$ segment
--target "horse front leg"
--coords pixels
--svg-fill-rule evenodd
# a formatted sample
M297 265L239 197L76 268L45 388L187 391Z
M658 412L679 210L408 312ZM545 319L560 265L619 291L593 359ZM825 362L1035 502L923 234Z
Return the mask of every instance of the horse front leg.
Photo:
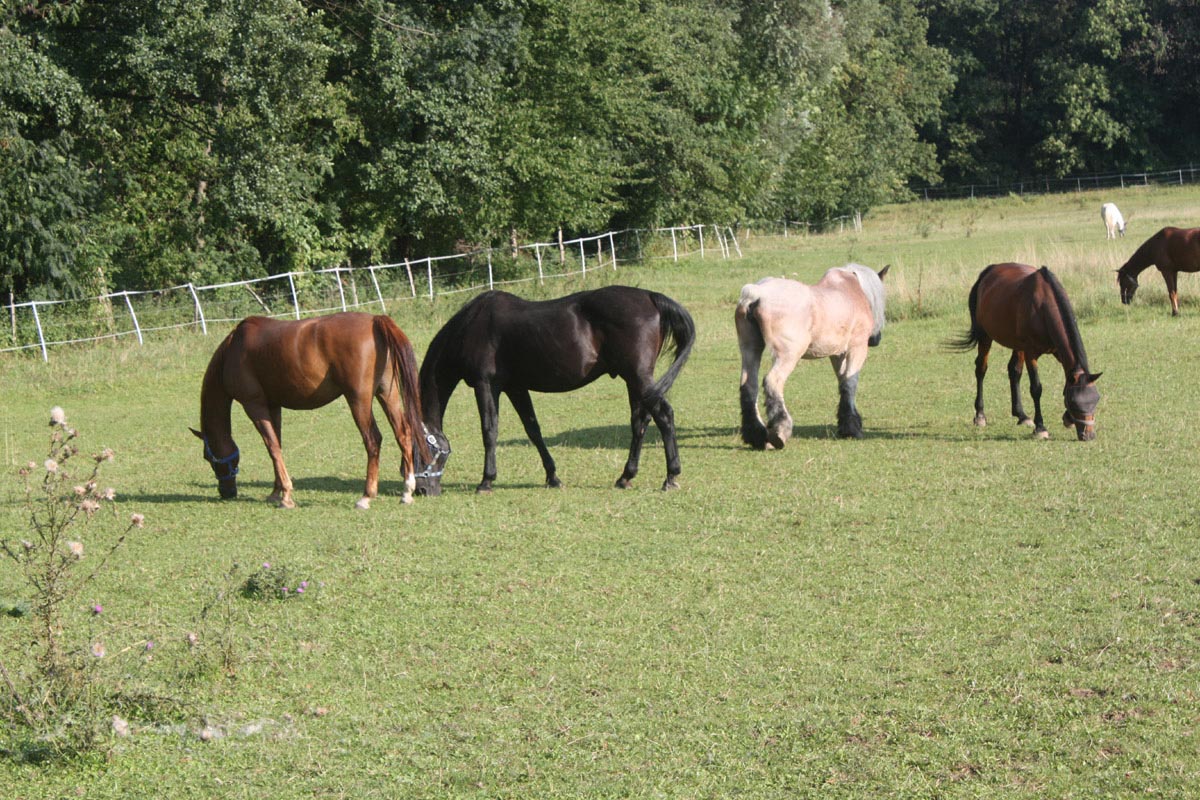
M743 441L755 449L762 450L766 448L767 440L767 429L759 413L758 406L758 378L762 356L765 345L756 325L744 315L740 307L735 319L742 365L739 394L741 414L741 436Z
M975 362L976 391L975 408L976 413L973 422L975 426L982 427L986 426L987 422L984 410L983 385L988 367L988 359L992 343L991 338L981 338L978 343L977 356Z
M493 389L490 382L481 380L475 387L475 393L480 419L482 437L485 451L484 467L482 479L476 490L477 493L483 494L492 493L493 483L496 478L496 452L498 436L498 403L499 391Z
M281 409L252 404L248 406L244 404L244 408L248 417L262 438L273 465L274 475L274 483L273 492L265 499L281 508L292 508L296 506L293 497L293 485L282 458L280 430L276 424L276 420L281 420Z
M361 435L367 456L367 470L363 495L355 504L356 508L369 509L371 501L378 493L379 458L382 441L382 436L372 412L372 396L368 395L364 398L346 396L352 415Z
M561 482L556 475L556 465L545 443L534 409L529 391L524 389L509 389L506 393L523 424L527 436L534 445L540 456L546 477L546 486L550 488L561 488Z
M862 419L855 405L856 392L858 383L859 367L864 359L854 358L847 354L830 358L839 382L839 403L837 413L838 424L837 435L841 438L863 439Z
M1180 310L1177 283L1177 271L1159 268L1165 282L1172 311L1172 316L1179 316Z
M1031 426L1035 425L1024 410L1020 390L1020 383L1026 359L1023 351L1014 351L1008 363L1007 372L1010 386L1011 402L1011 414L1016 417L1019 425ZM1032 369L1031 371L1031 388L1032 386Z
M1041 407L1042 387L1036 359L1026 358L1029 375L1031 396L1033 400L1035 412L1033 421L1034 427L1033 437L1041 439L1049 439L1049 433L1044 424Z

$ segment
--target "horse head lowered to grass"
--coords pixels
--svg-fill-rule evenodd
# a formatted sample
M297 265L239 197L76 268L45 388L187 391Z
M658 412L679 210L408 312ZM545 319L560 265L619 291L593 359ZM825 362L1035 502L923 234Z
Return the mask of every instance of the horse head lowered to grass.
M1100 397L1095 385L1101 373L1091 373L1072 307L1062 285L1049 269L1011 263L990 265L981 272L969 294L970 327L965 335L947 343L952 349L966 351L977 348L975 371L977 387L974 425L986 426L983 399L983 381L987 370L990 347L996 342L1013 350L1008 366L1012 413L1020 424L1034 426L1034 437L1048 438L1040 405L1042 387L1036 361L1042 354L1051 353L1062 363L1065 375L1063 424L1066 428L1074 425L1079 441L1095 439L1095 411ZM1030 389L1036 410L1031 421L1023 409L1019 384L1024 366L1028 366Z
M766 278L743 287L734 315L742 363L740 390L742 440L756 449L783 448L793 431L793 420L785 405L783 391L789 375L801 359L829 358L839 381L838 436L852 438L863 437L862 421L855 403L858 375L867 357L868 348L879 344L884 326L885 293L882 282L889 266L877 272L863 265L852 264L828 270L818 284L812 286L784 278ZM759 413L757 380L763 353L769 347L773 361L763 381L767 418L765 425Z
M224 500L236 497L240 454L231 434L231 405L237 400L262 437L275 469L274 490L267 499L283 507L294 507L293 485L281 456L281 409L317 409L344 395L363 440L368 459L366 485L357 506L366 509L378 491L379 456L382 437L372 412L373 399L378 398L402 451L402 473L405 477L404 503L411 502L413 490L420 488L414 467L417 455L427 463L437 463L426 436L438 441L432 432L423 432L415 356L410 341L389 316L349 312L295 321L281 321L264 317L247 317L219 344L206 370L201 391L201 429L191 431L204 442L204 456L217 476L219 492Z
M473 388L480 418L485 452L483 474L476 492L491 492L495 480L499 395L507 395L541 458L548 487L560 486L555 464L547 448L533 408L530 392L566 392L585 386L605 374L623 379L627 386L632 432L628 459L616 486L626 488L637 474L643 437L652 418L662 435L668 473L662 489L676 489L680 466L672 408L665 396L688 358L695 338L695 326L688 312L675 301L659 293L623 286L610 286L545 301L529 301L502 291L488 291L467 302L434 336L421 366L420 383L426 425L439 430L451 395L461 381ZM654 379L655 364L670 342L675 357L660 378Z
M1117 272L1121 303L1130 304L1139 286L1138 276L1150 266L1156 266L1162 275L1166 285L1173 316L1177 316L1180 310L1177 284L1179 272L1200 272L1200 228L1185 229L1173 227L1165 227L1146 240Z

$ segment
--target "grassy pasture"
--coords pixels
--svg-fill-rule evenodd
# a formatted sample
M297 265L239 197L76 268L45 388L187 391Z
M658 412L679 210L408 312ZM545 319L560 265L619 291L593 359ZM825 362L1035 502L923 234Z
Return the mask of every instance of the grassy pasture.
M662 263L587 278L586 286L613 279L670 293L694 313L699 341L673 392L683 463L682 490L660 494L664 459L652 432L634 489L614 490L628 441L624 385L607 379L574 394L534 398L565 489L551 491L509 405L502 404L497 492L475 497L483 457L473 400L461 387L447 413L453 451L443 497L401 506L395 445L384 449L382 496L367 513L355 511L366 461L345 406L284 415L284 448L301 507L283 512L258 501L271 490L270 462L248 422L234 415L242 450L241 499L223 504L188 426L197 424L199 380L217 337L178 334L135 345L56 350L48 365L27 357L0 358L0 427L5 475L44 452L47 409L62 404L89 449L113 446L118 457L105 474L125 510L144 512L148 523L91 591L128 646L105 663L108 684L155 700L129 713L135 734L114 741L110 757L37 767L0 760L0 782L7 797L924 797L1190 796L1200 778L1200 556L1196 547L1200 277L1181 277L1183 316L1171 319L1160 277L1148 272L1133 307L1119 305L1113 269L1162 224L1199 224L1200 191L1137 188L1122 192L885 207L867 219L863 233L783 238L752 235L741 259ZM888 329L863 371L858 400L868 437L855 443L833 439L836 384L827 363L802 363L787 386L796 435L783 452L752 453L736 439L738 362L731 310L741 284L774 273L814 281L825 268L852 260L891 268ZM1007 416L1006 351L997 351L987 385L990 427L973 428L973 356L943 352L939 343L966 328L966 291L983 265L1008 259L1052 267L1072 294L1093 370L1103 370L1097 441L1084 444L1058 425L1062 371L1049 356L1041 362L1051 441L1034 441ZM199 617L235 563L248 568L282 562L320 587L304 599L274 603L229 599L217 616ZM419 352L462 297L394 310ZM197 671L183 639L189 631L226 646L227 667ZM15 479L0 481L0 532L20 539L24 523ZM1128 239L1106 242L1098 206L1115 199L1129 220ZM585 285L580 281L517 290L547 296ZM0 598L20 590L8 566L0 567ZM16 641L23 621L2 617L0 638ZM136 644L155 640L152 660Z

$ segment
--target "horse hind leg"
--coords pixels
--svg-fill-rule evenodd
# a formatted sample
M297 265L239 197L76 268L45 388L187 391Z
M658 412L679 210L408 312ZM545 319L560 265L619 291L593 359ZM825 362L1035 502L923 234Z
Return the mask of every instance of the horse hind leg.
M630 409L631 441L627 461L621 476L616 480L615 487L623 489L630 487L639 470L640 456L645 433L652 416L639 392L630 383L627 387L629 397Z
M416 485L414 451L415 447L414 438L418 433L410 430L403 413L398 393L393 385L385 392L380 393L378 397L402 455L401 473L404 478L404 490L401 501L406 504L412 503Z
M988 360L992 342L991 338L980 338L977 347L977 355L975 363L976 392L974 425L978 427L985 427L987 423L984 407L983 392L983 386L988 367Z
M761 450L767 447L767 429L759 413L758 406L758 378L762 356L765 346L757 325L746 317L746 311L739 307L735 320L742 361L741 381L739 390L741 414L741 436L743 441L755 449Z
M798 362L798 357L788 354L777 354L774 361L763 381L763 387L767 417L767 443L776 449L784 448L793 431L793 419L788 411L784 401L784 388L788 378Z
M1010 386L1011 404L1011 414L1016 417L1019 425L1032 427L1034 423L1024 411L1020 389L1020 382L1025 363L1025 354L1021 351L1014 351L1008 363L1007 372ZM1033 382L1031 368L1031 391Z

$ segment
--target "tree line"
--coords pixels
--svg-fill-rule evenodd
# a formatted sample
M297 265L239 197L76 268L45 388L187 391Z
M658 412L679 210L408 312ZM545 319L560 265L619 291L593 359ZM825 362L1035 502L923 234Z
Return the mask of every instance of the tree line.
M910 196L914 188L943 181L1187 161L1196 150L1200 23L1188 0L604 0L0 0L0 288L24 300L249 278L273 273L449 252L453 248L679 222L772 218L819 221Z

